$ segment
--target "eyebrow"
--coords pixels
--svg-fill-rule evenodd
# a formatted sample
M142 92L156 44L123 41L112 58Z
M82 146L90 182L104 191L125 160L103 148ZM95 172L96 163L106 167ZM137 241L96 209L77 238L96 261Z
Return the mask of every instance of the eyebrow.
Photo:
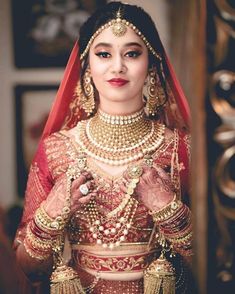
M140 43L136 42L131 42L124 44L124 47L136 46L142 48L142 45ZM112 44L104 42L101 42L97 44L94 48L95 49L98 47L102 46L105 47L111 48L112 46Z

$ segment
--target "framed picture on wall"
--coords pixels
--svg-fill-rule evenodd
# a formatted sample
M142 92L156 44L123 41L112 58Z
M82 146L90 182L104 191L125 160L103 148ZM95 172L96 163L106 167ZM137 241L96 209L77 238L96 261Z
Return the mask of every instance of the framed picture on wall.
M50 67L64 67L67 61L70 52L76 39L79 37L79 28L95 9L105 4L106 0L51 0L36 0L26 1L12 0L12 6L13 28L15 65L19 68Z
M18 196L23 197L24 195L29 168L35 153L43 130L52 104L55 97L58 85L17 85L15 88L15 118L16 142L17 176Z

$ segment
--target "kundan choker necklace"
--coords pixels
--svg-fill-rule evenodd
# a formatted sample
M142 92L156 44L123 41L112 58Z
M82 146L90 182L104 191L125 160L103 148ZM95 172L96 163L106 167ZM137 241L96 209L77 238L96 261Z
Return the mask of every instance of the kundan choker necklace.
M165 126L159 123L146 119L144 115L144 111L143 109L131 115L123 116L114 116L98 110L97 114L92 118L85 121L79 122L77 126L78 130L78 136L77 141L87 155L97 160L110 165L115 166L125 165L142 158L147 154L151 153L161 145L164 139Z

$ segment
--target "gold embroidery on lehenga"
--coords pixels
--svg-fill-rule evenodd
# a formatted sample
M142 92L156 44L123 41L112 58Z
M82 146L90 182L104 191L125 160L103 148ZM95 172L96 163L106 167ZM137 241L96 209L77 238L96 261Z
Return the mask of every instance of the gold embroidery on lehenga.
M48 163L49 169L52 176L55 181L58 178L66 172L70 164L75 160L76 156L76 151L71 143L69 142L67 137L65 137L61 132L59 133L55 133L45 140L46 152Z
M72 136L70 131L62 131L62 132L54 134L47 139L46 144L47 155L49 164L49 168L55 181L57 180L64 170L68 168L69 164L75 164L79 156L83 154L81 149ZM92 174L97 187L97 196L96 200L101 214L106 215L119 206L122 201L124 195L120 188L120 184L125 184L122 175L114 179L110 180L101 169L97 168L96 164L91 164L88 156L86 170ZM166 138L161 146L156 150L152 156L153 162L153 166L159 166L169 171L174 171L173 174L180 171L181 167L178 161L178 145L179 135L175 130L175 134ZM152 227L151 217L149 217L147 209L142 205L138 205L136 213L133 222L133 226L130 230L130 234L128 242L132 242L147 241L150 236ZM87 218L82 211L77 211L77 213L72 217L69 228L70 239L72 243L93 243L87 222ZM180 183L174 183L179 187ZM109 200L111 196L112 201ZM84 207L82 209L84 212Z
M119 257L111 256L104 256L94 255L87 252L82 251L77 254L78 258L76 259L79 265L83 268L87 268L98 271L103 272L105 271L110 272L114 272L123 271L128 272L136 270L138 271L146 268L148 264L146 262L147 257L151 255L152 255L153 252L123 256L117 256Z
M39 169L37 164L36 162L32 164L30 168L30 176L28 180L27 186L27 190L26 194L29 195L35 194L34 195L36 196L31 199L30 199L27 197L26 196L27 207L29 207L33 210L35 210L39 205L43 199L46 199L47 195L43 187L39 178Z

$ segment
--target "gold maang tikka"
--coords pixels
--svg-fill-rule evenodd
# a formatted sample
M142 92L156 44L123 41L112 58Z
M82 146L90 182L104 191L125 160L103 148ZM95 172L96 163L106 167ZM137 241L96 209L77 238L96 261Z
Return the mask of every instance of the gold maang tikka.
M124 35L125 35L126 31L127 31L127 27L123 21L122 23L122 14L121 9L120 7L116 14L116 18L114 23L113 23L111 27L112 31L115 36L120 37Z

